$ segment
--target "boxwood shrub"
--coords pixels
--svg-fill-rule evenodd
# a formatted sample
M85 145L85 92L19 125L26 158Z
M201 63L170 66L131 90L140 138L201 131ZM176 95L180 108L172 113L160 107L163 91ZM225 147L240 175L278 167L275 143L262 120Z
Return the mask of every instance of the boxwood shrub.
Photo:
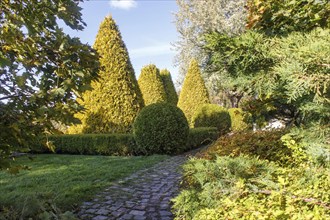
M164 102L162 103L155 103L145 107L141 111L137 117L133 125L133 129L134 135L137 145L135 152L139 154L143 154L147 155L154 154L175 154L183 152L185 149L189 132L189 128L187 120L182 110L175 106Z

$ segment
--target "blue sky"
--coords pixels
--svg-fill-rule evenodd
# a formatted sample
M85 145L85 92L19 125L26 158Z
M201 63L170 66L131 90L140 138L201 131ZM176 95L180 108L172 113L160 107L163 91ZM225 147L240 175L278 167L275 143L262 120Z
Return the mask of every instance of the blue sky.
M172 74L173 82L177 77L177 69L173 64L173 59L175 52L170 44L176 41L178 35L175 28L173 12L177 12L177 8L175 0L94 0L81 3L83 19L87 26L83 31L76 32L65 28L65 32L71 35L80 37L81 41L90 45L94 44L95 38L100 24L106 15L112 15L118 26L129 53L137 78L140 73L141 68L145 65L153 63L160 69L167 68Z

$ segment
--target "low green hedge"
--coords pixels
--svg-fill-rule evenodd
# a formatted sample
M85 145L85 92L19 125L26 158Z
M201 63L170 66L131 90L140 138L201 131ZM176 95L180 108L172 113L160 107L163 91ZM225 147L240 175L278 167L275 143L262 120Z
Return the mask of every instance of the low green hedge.
M119 156L137 155L136 149L137 149L133 134L68 134L64 135L52 135L47 138L53 148L55 153L62 154L98 155ZM196 148L200 146L211 142L217 139L219 134L216 128L208 127L202 127L198 128L193 128L189 130L189 134L187 143L184 149L183 147L181 151L188 151ZM51 153L52 151L43 144L40 143L30 148L32 153ZM44 138L42 142L46 142Z
M136 145L132 134L68 134L66 135L53 135L48 137L48 140L54 148L55 153L71 154L94 155L124 156L133 154L133 150ZM41 144L32 148L31 151L35 153L48 153L52 151Z
M197 128L191 128L189 131L188 140L186 145L187 147L186 151L187 150L191 150L196 148L202 145L208 144L216 140L219 136L219 132L217 128L215 127L199 127Z

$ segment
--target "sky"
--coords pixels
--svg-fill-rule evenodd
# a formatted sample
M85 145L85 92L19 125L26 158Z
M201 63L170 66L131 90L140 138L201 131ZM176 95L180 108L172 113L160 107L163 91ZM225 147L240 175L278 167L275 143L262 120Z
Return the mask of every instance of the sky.
M82 17L87 26L83 31L73 31L67 27L63 30L70 35L79 37L83 43L87 43L92 46L94 43L100 24L107 15L112 15L118 26L129 53L130 58L134 68L137 79L142 67L149 64L154 64L160 69L166 68L171 72L173 81L176 82L178 69L173 64L173 60L176 53L172 45L177 40L178 36L175 26L173 13L177 11L176 0L91 0L78 4L83 8L82 13Z

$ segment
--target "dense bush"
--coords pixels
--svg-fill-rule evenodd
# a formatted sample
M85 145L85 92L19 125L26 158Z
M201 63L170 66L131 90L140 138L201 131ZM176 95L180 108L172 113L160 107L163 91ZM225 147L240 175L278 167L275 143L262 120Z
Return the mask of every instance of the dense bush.
M203 79L201 73L200 69L196 60L192 60L183 83L178 102L177 106L183 111L188 121L190 126L192 127L191 120L193 115L197 108L201 105L210 103L209 95Z
M229 114L231 119L231 130L234 131L241 131L246 130L252 127L251 117L248 113L242 112L244 111L240 108L231 108L227 110Z
M322 167L307 166L290 168L286 167L281 167L273 163L253 157L245 156L241 156L233 158L226 156L224 157L218 157L214 160L196 159L191 159L188 163L184 165L184 185L185 189L175 198L173 207L175 211L176 219L209 219L213 220L224 219L330 219L330 210L329 208L330 198L329 194L330 186L330 177L329 170Z
M250 155L257 155L260 159L264 159L278 163L285 164L290 164L292 160L291 159L292 151L281 141L281 137L287 132L283 130L278 130L276 131L260 131L254 132L252 131L240 132L220 137L217 141L204 152L206 158L213 159L217 156L224 156L231 155L229 156Z
M218 105L214 104L205 104L197 108L197 109L192 118L192 123L193 127L217 127L220 133L223 134L227 133L230 129L231 125L231 121L230 116L227 110L224 108Z
M135 144L134 138L132 134L72 134L68 135L53 135L47 138L51 144L55 153L73 154L94 155L117 155L119 156L132 155ZM43 147L45 145L40 145L32 147L31 151L37 153L44 153L51 152L51 150L47 148Z
M189 130L189 134L187 144L187 150L190 150L203 145L208 144L216 140L219 136L219 132L217 128L213 127L201 127L197 128L190 128Z
M173 105L166 103L156 103L145 107L140 113L137 117L133 125L133 129L134 135L137 145L136 152L140 154L147 154L147 155L156 153L159 154L173 154L182 152L185 148L189 132L188 122L183 113L180 109Z

